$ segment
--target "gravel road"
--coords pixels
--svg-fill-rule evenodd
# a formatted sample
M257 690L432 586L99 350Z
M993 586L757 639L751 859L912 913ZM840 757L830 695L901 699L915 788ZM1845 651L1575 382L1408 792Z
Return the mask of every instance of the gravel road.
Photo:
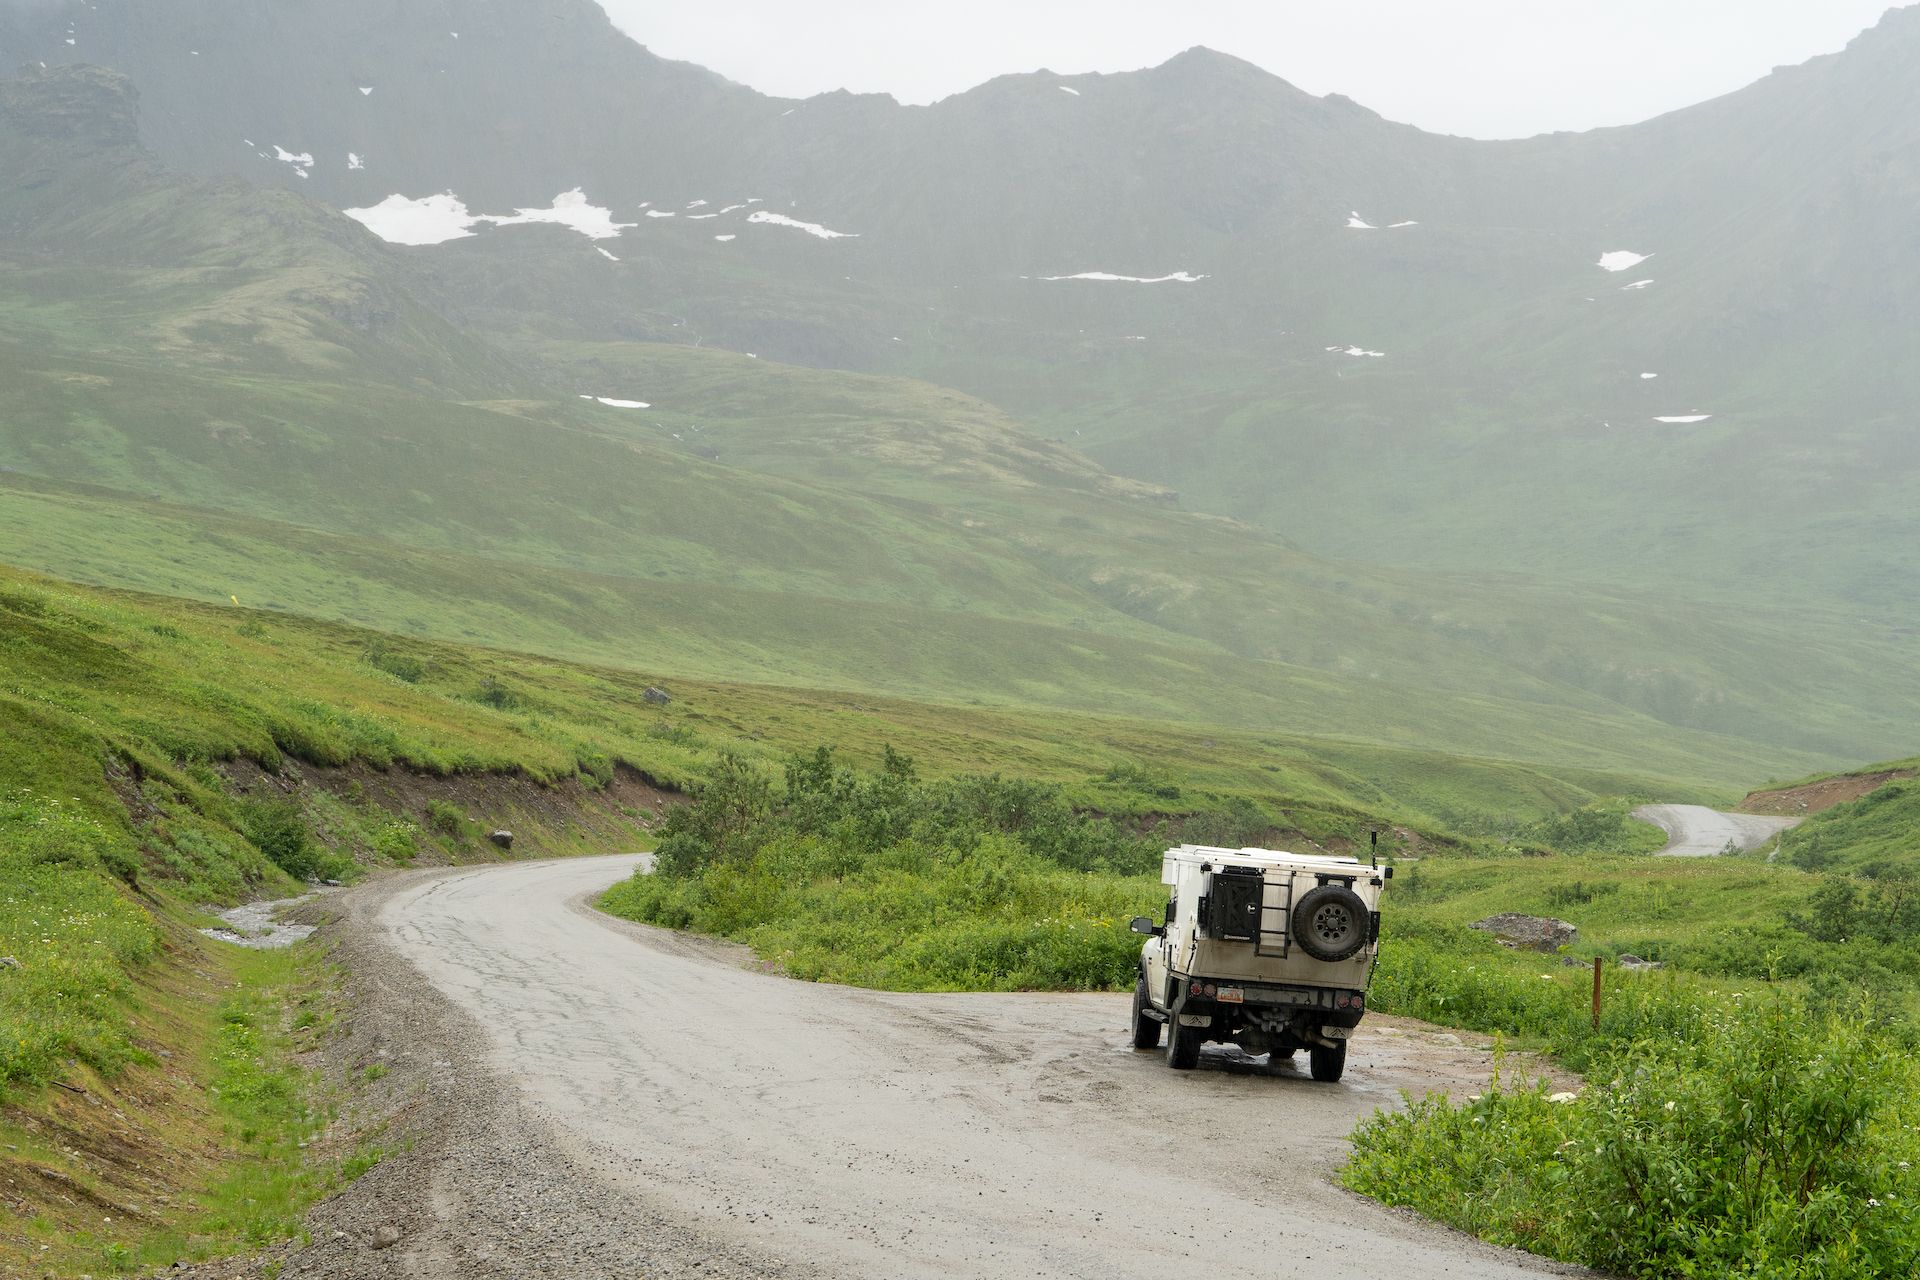
M1633 809L1632 816L1658 826L1668 834L1669 842L1658 854L1675 857L1705 857L1723 854L1730 842L1738 849L1748 851L1760 848L1781 832L1798 825L1801 819L1725 813L1695 805L1655 804Z
M406 874L340 895L335 944L355 982L354 1053L390 1061L414 1151L379 1167L316 1215L313 1248L284 1257L284 1277L809 1277L1147 1277L1198 1266L1252 1276L1510 1277L1585 1273L1479 1243L1341 1191L1329 1182L1353 1125L1406 1090L1473 1092L1490 1070L1485 1050L1423 1024L1372 1015L1353 1044L1345 1082L1331 1087L1213 1046L1193 1074L1125 1046L1125 995L901 995L795 982L759 971L741 949L616 921L593 911L588 899L640 863L631 856Z

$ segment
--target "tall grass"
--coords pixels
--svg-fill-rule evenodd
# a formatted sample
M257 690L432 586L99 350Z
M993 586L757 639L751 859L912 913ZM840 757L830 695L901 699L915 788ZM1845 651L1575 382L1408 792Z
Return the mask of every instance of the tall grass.
M1496 1085L1462 1104L1437 1096L1412 1101L1403 1114L1382 1113L1360 1128L1343 1181L1357 1191L1421 1211L1492 1240L1623 1275L1779 1278L1908 1276L1920 1265L1920 1138L1920 1079L1912 1063L1858 1016L1823 1014L1788 995L1726 1003L1702 1017L1691 1035L1639 1037L1595 1060L1587 1088L1575 1095Z
M125 866L130 856L120 835L70 801L23 790L0 796L0 1087L52 1079L70 1059L109 1071L134 1056L127 1006L131 970L154 956L160 941L154 920L116 888L111 868Z

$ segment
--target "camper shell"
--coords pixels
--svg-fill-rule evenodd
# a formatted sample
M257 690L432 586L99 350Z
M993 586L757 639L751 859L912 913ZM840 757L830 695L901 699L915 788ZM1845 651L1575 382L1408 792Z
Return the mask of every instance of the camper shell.
M1143 945L1133 1011L1133 1038L1136 1048L1156 1048L1165 1027L1169 1065L1191 1070L1205 1041L1232 1042L1249 1054L1272 1054L1275 1062L1307 1049L1314 1079L1336 1081L1344 1069L1347 1040L1365 1013L1366 993L1378 950L1380 897L1392 871L1355 858L1187 845L1166 852L1161 877L1171 892L1163 925L1139 916L1130 927L1149 936Z

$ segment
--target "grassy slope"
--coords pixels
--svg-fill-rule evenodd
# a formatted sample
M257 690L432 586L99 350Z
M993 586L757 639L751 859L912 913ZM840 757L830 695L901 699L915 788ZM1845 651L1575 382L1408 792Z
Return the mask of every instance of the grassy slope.
M1316 560L1250 528L1172 510L1155 490L1111 477L1065 446L1035 439L989 406L925 384L792 370L661 347L529 343L502 359L426 306L441 284L354 226L290 195L184 180L132 151L123 86L96 73L64 73L12 84L0 150L27 178L0 192L15 221L0 263L0 371L17 391L0 431L0 468L94 491L83 499L10 480L3 506L13 560L69 577L286 607L377 626L600 660L645 662L674 672L1176 717L1716 782L1828 765L1895 740L1908 688L1863 706L1851 677L1868 658L1854 637L1815 618L1746 618L1725 644L1700 645L1723 615L1666 601L1511 583L1426 580ZM627 413L579 401L584 392L655 401L659 410ZM581 247L550 227L530 232L540 244Z
M1920 757L1877 765L1857 771L1858 776L1897 774L1855 799L1810 815L1802 826L1788 833L1780 844L1780 857L1810 869L1878 876L1890 871L1920 872L1920 784L1913 776L1920 768Z
M1714 735L1675 730L1601 704L1553 711L1509 696L1456 697L1382 679L1248 659L1170 643L1149 629L1143 638L1106 638L1080 629L778 592L538 570L463 555L396 550L387 544L0 478L0 525L18 561L57 567L74 578L326 616L417 635L490 643L678 675L858 689L922 698L1098 711L1122 708L1135 715L1423 749L1442 743L1457 753L1686 780L1731 789L1756 774L1822 762L1822 757L1760 748Z

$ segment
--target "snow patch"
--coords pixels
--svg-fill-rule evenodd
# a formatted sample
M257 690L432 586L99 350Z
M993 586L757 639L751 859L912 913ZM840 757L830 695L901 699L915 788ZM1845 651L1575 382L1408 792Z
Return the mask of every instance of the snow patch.
M274 158L302 170L309 169L315 164L313 155L309 153L292 153L277 144L273 146Z
M1421 225L1417 220L1408 220L1389 224L1389 229L1397 229Z
M713 237L718 242L731 242L738 237L733 234L721 234Z
M723 207L719 212L722 214L733 212L743 208L748 207L743 202Z
M829 229L819 224L806 222L783 215L757 209L746 220L750 223L781 226L802 231L817 238L825 239L848 238L858 238L858 233L845 233Z
M472 227L483 219L471 214L464 203L451 192L413 200L397 193L373 207L344 210L346 216L360 222L386 242L415 246L439 244L473 235Z
M1657 417L1656 421L1665 424L1696 424L1710 420L1714 416L1710 414L1700 414L1698 415L1667 416Z
M555 224L567 227L595 240L618 237L623 230L639 225L614 222L610 209L591 204L580 187L555 197L553 205L546 209L519 208L512 216L489 216L484 219L500 226L539 224Z
M684 206L688 209L693 209L707 206L709 202L704 199L697 199Z
M615 262L621 261L621 259L603 247L596 246L596 251L608 260Z
M599 396L592 397L599 403L606 406L624 409L646 409L652 406L645 402Z
M374 90L372 86L358 86L359 92L364 96L371 96Z
M1656 282L1650 278L1637 281L1622 287L1622 291L1632 291L1643 290L1651 286Z
M1626 250L1604 252L1600 257L1597 264L1602 269L1609 272L1622 272L1649 259L1653 255L1641 254Z
M1071 275L1038 278L1046 282L1082 280L1092 281L1154 284L1171 282L1186 283L1197 283L1210 277L1181 271L1159 277L1150 278L1136 277L1105 272L1088 272Z
M1339 347L1328 347L1327 351L1340 353L1351 357L1360 358L1385 358L1384 352L1368 350L1356 345L1343 348Z
M350 171L359 171L365 169L365 165L364 158L357 153L348 153L348 167Z
M645 216L649 218L672 218L677 216L676 212L650 209L646 211Z
M1080 91L1069 86L1063 85L1057 86L1062 92L1076 97L1081 96Z
M1375 225L1367 222L1357 211L1353 211L1345 225L1349 229L1364 229L1369 230L1378 229Z
M1657 379L1660 375L1656 372L1644 372L1639 375L1642 380L1650 380Z

